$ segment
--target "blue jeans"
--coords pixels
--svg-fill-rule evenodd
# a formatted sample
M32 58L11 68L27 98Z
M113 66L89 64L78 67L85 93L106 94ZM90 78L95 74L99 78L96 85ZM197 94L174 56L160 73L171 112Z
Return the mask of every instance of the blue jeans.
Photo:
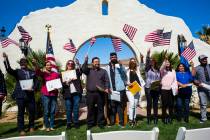
M56 111L57 96L48 96L42 95L43 108L44 112L44 123L46 128L54 128L55 110ZM50 120L49 122L49 117L48 117L50 114Z
M73 95L69 98L67 98L65 99L66 113L67 119L67 123L71 123L72 119L72 112L73 114L73 121L74 123L78 123L79 113L79 106L80 96L78 95Z
M183 118L188 118L189 117L190 105L189 107L190 102L190 98L189 97L191 96L187 95L181 96L178 95L176 103L177 107L177 116L180 118L185 117ZM184 107L184 111L183 109Z

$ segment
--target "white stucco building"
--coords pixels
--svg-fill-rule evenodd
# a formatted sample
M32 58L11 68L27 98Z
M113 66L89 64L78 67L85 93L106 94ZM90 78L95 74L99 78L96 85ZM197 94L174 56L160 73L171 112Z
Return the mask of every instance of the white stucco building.
M197 54L195 58L195 63L198 63L196 57L201 54L203 54L210 56L209 45L197 39L193 38L191 32L185 23L181 18L162 15L142 4L137 0L107 0L108 4L108 15L102 15L102 4L103 0L78 0L73 3L65 7L48 8L32 12L28 15L24 16L18 24L24 27L29 32L33 39L30 43L31 48L34 50L42 49L44 52L46 48L46 32L45 25L48 24L52 25L51 36L55 57L64 65L67 59L73 58L75 54L71 54L63 49L63 45L67 42L68 38L71 37L76 47L79 48L92 37L111 35L120 38L134 51L135 55L139 58L139 52L146 54L148 47L151 47L151 43L145 42L144 39L145 35L154 30L164 28L164 31L172 31L171 44L169 50L175 53L177 52L177 34L183 34L189 43L193 39L196 48ZM0 48L1 53L6 51L9 56L12 66L17 66L16 62L22 55L18 47L10 46L6 48ZM122 31L124 24L128 24L137 27L138 31L133 39L135 46ZM9 36L13 39L17 41L21 38L17 28L15 28ZM165 46L163 47L156 47L152 51L166 49L170 46ZM0 60L0 67L4 70L3 62ZM2 61L2 54L0 57Z

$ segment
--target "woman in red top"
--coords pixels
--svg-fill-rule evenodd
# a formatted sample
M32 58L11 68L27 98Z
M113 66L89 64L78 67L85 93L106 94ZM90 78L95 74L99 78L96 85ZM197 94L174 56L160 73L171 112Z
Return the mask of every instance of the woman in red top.
M43 78L43 82L44 82L41 88L42 99L44 114L44 124L46 128L46 131L54 130L54 120L56 108L57 98L58 93L58 89L55 89L51 91L48 91L46 85L47 81L52 81L50 80L58 79L59 78L59 74L51 70L52 68L51 62L50 61L46 61L45 67L44 70L40 70L40 69L37 64L35 60L33 60L34 64L34 65L36 68L36 74L42 78ZM49 120L50 118L50 122Z

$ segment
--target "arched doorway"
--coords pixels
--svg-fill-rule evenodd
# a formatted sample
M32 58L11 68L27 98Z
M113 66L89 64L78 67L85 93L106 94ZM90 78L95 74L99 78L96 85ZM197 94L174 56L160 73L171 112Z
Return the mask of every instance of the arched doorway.
M125 63L132 57L137 57L136 53L128 43L119 37L111 35L97 35L99 36L95 36L96 40L96 41L92 47L90 47L90 42L91 38L90 38L81 44L78 48L77 52L74 57L74 59L78 58L80 62L83 63L85 57L88 51L89 62L90 62L92 58L96 56L100 58L101 60L101 64L108 64L109 62L109 55L111 52L115 52L114 46L113 46L111 38L120 38L122 50L118 52L116 52L118 56L118 59L123 61ZM89 52L88 50L89 48Z

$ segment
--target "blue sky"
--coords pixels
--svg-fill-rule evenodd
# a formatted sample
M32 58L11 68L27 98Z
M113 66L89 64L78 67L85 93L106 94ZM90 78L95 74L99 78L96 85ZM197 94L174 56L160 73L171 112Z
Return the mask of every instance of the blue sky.
M178 0L174 1L170 0L138 0L142 3L162 14L179 17L183 19L190 29L193 35L193 36L197 37L196 36L195 32L200 30L202 26L210 23L210 10L209 6L210 4L210 0ZM22 16L29 14L30 11L34 11L48 7L65 6L70 4L77 0L1 0L0 5L1 3L0 14L0 27L5 26L7 30L6 35L7 35L12 31L16 24L21 20ZM103 53L104 49L108 52L103 58L107 58L102 60L102 62L108 61L108 56L109 52L113 51L110 39L107 38L103 39L104 38L97 40L96 44L91 48L90 55L90 59L94 53L98 51L98 46L108 45L110 47L104 48L102 49L101 54ZM119 53L119 58L122 59L132 57L133 53L124 44L123 46L124 51ZM85 47L80 49L77 56L82 61L82 57L86 53L88 44L84 44Z

